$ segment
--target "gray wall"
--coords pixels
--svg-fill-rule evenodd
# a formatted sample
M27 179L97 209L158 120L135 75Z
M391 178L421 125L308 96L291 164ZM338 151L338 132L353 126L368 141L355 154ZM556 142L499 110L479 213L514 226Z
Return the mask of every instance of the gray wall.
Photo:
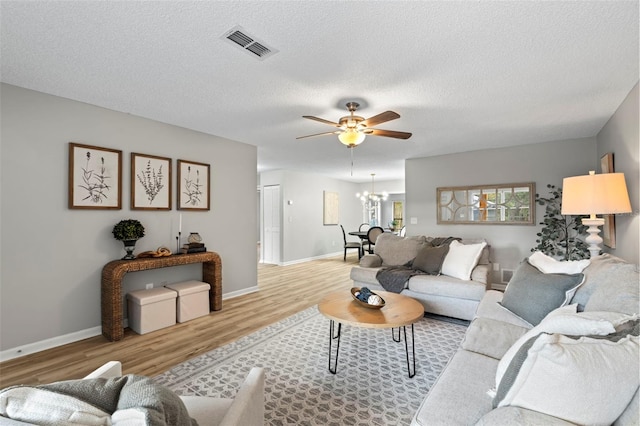
M585 174L597 165L596 138L580 139L525 145L515 147L486 150L407 160L405 164L406 186L406 213L407 235L456 236L467 238L485 238L492 247L492 261L499 263L501 268L514 269L522 259L528 256L535 245L536 235L542 226L537 225L543 218L545 208L539 205L536 211L536 226L475 224L469 225L437 225L436 187L528 182L535 182L538 194L548 195L547 184L562 185L562 179L568 176ZM500 281L500 273L496 272L493 279L496 283ZM419 223L411 225L411 218L416 218Z
M113 225L121 219L132 218L140 220L146 228L146 236L138 242L137 251L154 250L163 245L174 248L179 213L175 208L175 193L173 210L158 212L129 210L130 153L135 152L172 158L174 174L172 184L175 191L175 160L183 159L209 163L211 167L211 210L207 212L183 212L183 234L194 231L200 232L209 250L219 252L223 263L223 294L253 290L257 284L257 256L255 246L257 239L257 205L256 188L257 152L256 147L97 107L8 85L1 84L1 206L0 341L2 350L101 326L100 287L102 266L125 255L121 243L111 236ZM69 141L123 150L123 210L71 210L67 208L67 174ZM153 271L131 273L125 277L124 292L143 287L145 283L173 282L201 277L199 264Z
M359 200L354 196L359 190L359 184L329 178L315 174L281 170L260 173L260 186L275 185L280 185L282 210L281 239L281 264L289 264L330 254L343 252L343 238L339 225L323 225L323 191L337 192L339 196L339 221L344 227L346 232L357 229L361 222L362 214L362 208ZM290 205L287 203L290 199L294 203ZM357 238L348 236L349 240Z
M633 212L629 214L623 214L615 216L616 230L616 249L604 247L606 251L636 264L640 264L640 254L639 247L640 233L639 229L640 219L640 213L639 196L640 192L639 143L639 89L637 83L613 116L597 135L597 146L598 158L611 151L614 155L614 171L625 173L625 178L630 197Z

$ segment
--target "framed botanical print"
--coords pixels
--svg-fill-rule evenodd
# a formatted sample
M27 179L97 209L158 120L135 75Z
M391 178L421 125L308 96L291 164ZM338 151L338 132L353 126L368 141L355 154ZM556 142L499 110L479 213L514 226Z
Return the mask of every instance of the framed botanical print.
M157 156L135 153L131 153L131 210L171 210L171 167L172 163L171 159Z
M68 194L68 208L73 209L121 209L122 189L122 151L70 142L69 147Z
M210 210L210 165L208 164L178 159L177 162L177 205L179 210L199 210L206 211Z

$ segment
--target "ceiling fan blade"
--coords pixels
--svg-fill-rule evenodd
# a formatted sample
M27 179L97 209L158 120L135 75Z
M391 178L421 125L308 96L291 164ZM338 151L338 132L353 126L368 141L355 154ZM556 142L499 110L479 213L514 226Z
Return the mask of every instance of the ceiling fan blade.
M412 133L396 131L377 129L366 129L363 133L379 136L395 138L402 139L407 139L411 137Z
M331 132L326 132L322 133L314 134L303 136L298 137L295 139L300 139L318 136L329 135L334 134L338 134L342 132L340 131L335 131Z
M401 116L395 112L391 111L386 111L374 116L367 119L362 122L364 124L368 127L373 127L379 124L399 118Z
M304 118L320 122L326 124L336 127L340 127L341 126L337 123L327 120L318 117L312 116L303 116L303 118Z

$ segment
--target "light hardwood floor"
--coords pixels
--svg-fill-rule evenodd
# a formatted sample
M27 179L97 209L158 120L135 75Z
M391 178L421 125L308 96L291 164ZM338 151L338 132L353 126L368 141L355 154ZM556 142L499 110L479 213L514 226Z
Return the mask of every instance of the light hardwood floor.
M223 301L222 310L188 322L143 335L139 335L126 328L124 339L117 342L109 342L102 335L0 363L0 389L15 384L41 384L56 381L80 378L109 360L121 360L124 374L157 375L188 359L200 355L317 304L325 293L340 289L348 290L352 285L349 275L351 267L358 263L357 253L349 253L345 263L342 256L306 262L290 266L258 265L258 283L259 291Z

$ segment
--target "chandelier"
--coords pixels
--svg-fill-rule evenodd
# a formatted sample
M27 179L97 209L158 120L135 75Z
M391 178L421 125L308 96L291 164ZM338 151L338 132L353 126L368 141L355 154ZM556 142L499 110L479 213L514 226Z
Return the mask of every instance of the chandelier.
M375 193L374 183L375 173L371 173L372 181L372 192L364 191L362 194L357 192L356 196L358 199L359 197L363 204L370 203L375 203L381 201L386 201L388 197L388 192L383 192L380 194Z
M379 226L380 208L381 201L386 201L388 197L388 193L386 191L379 194L375 192L374 181L375 173L371 173L372 181L372 188L371 192L365 191L362 193L357 193L355 196L361 200L363 208L363 220L373 226Z

